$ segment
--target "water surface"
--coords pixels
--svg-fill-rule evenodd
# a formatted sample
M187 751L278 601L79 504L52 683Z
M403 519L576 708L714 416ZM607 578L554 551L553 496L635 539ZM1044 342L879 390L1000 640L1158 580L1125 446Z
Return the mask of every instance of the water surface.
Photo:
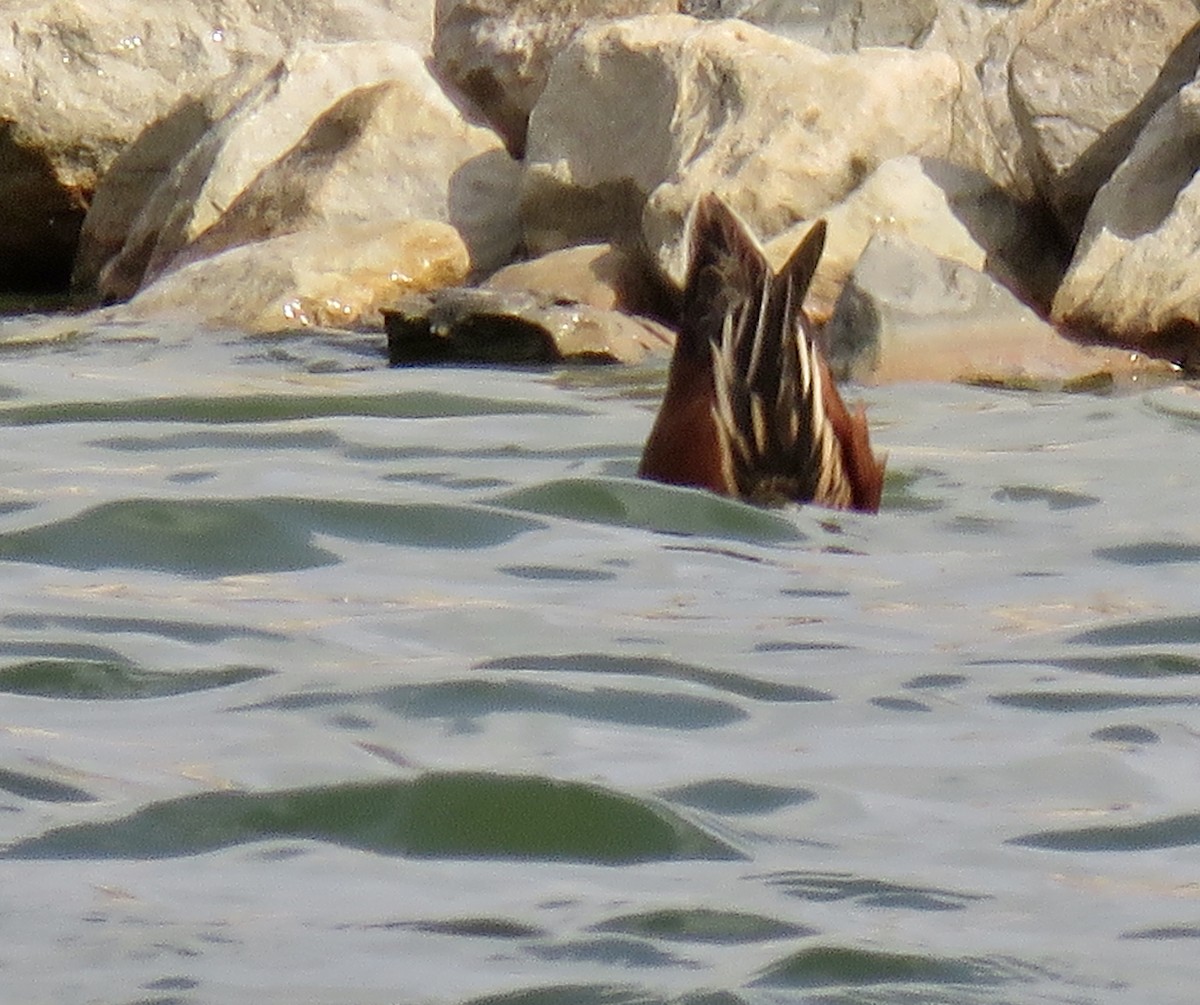
M107 327L53 344L19 347L34 321L6 321L0 395L0 842L0 974L8 1000L30 1003L508 1003L512 1005L823 1003L1193 1002L1200 967L1200 738L1200 410L1194 393L1165 388L1101 397L909 385L865 392L877 441L891 456L883 511L877 518L796 507L769 511L633 478L663 379L662 366L529 371L384 369L381 336L248 339L178 326Z

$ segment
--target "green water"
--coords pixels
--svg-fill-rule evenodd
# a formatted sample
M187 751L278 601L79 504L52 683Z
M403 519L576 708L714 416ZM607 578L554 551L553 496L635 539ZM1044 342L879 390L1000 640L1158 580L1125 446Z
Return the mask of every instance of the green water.
M891 472L878 518L802 508L766 511L632 477L664 375L661 366L548 371L386 370L380 336L249 339L177 326L103 326L39 345L33 318L0 323L0 796L0 977L7 1001L27 1003L506 1003L510 1005L731 1005L763 1003L1192 1003L1200 925L1196 856L1200 838L1200 408L1195 391L1161 388L1104 398L909 385L864 393Z

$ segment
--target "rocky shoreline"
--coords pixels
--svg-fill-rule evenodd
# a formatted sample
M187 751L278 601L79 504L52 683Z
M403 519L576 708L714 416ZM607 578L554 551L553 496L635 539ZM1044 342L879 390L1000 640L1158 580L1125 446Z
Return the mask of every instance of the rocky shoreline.
M781 262L814 219L828 220L830 241L809 301L838 374L862 380L968 380L1022 386L1068 386L1200 370L1200 30L1195 0L821 0L420 0L312 0L298 18L291 2L85 5L77 1L23 5L0 49L0 290L65 289L108 320L186 314L201 323L255 334L303 327L381 329L383 311L397 309L422 331L468 331L450 357L507 358L479 321L505 311L539 336L537 353L630 361L669 347L673 286L681 275L687 212L703 192L719 193Z

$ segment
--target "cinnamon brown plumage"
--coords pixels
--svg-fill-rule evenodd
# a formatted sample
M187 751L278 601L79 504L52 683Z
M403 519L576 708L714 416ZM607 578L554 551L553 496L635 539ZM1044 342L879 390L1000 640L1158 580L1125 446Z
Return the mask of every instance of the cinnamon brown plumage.
M691 225L690 258L678 334L664 398L643 454L638 474L654 480L706 488L717 493L761 503L812 502L838 509L879 510L885 460L872 452L864 409L860 404L852 414L843 403L818 345L811 338L802 304L824 245L825 223L815 223L779 273L774 273L755 239L722 200L709 193L698 202Z

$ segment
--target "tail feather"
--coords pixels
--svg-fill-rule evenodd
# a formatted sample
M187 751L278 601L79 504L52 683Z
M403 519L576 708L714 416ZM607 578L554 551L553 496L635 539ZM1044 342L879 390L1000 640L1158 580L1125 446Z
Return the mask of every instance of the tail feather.
M682 300L681 322L667 397L643 459L642 473L705 486L757 502L810 501L836 508L878 509L884 465L871 451L867 426L861 410L852 415L842 402L818 346L811 337L802 305L823 249L826 230L823 220L814 224L778 274L772 270L760 246L738 217L714 194L699 199L692 220L689 270ZM702 374L708 387L711 416L707 442L715 443L705 475L691 475L672 459L695 455L695 443L678 443L670 449L659 432L671 427L665 416L683 407L674 394Z

